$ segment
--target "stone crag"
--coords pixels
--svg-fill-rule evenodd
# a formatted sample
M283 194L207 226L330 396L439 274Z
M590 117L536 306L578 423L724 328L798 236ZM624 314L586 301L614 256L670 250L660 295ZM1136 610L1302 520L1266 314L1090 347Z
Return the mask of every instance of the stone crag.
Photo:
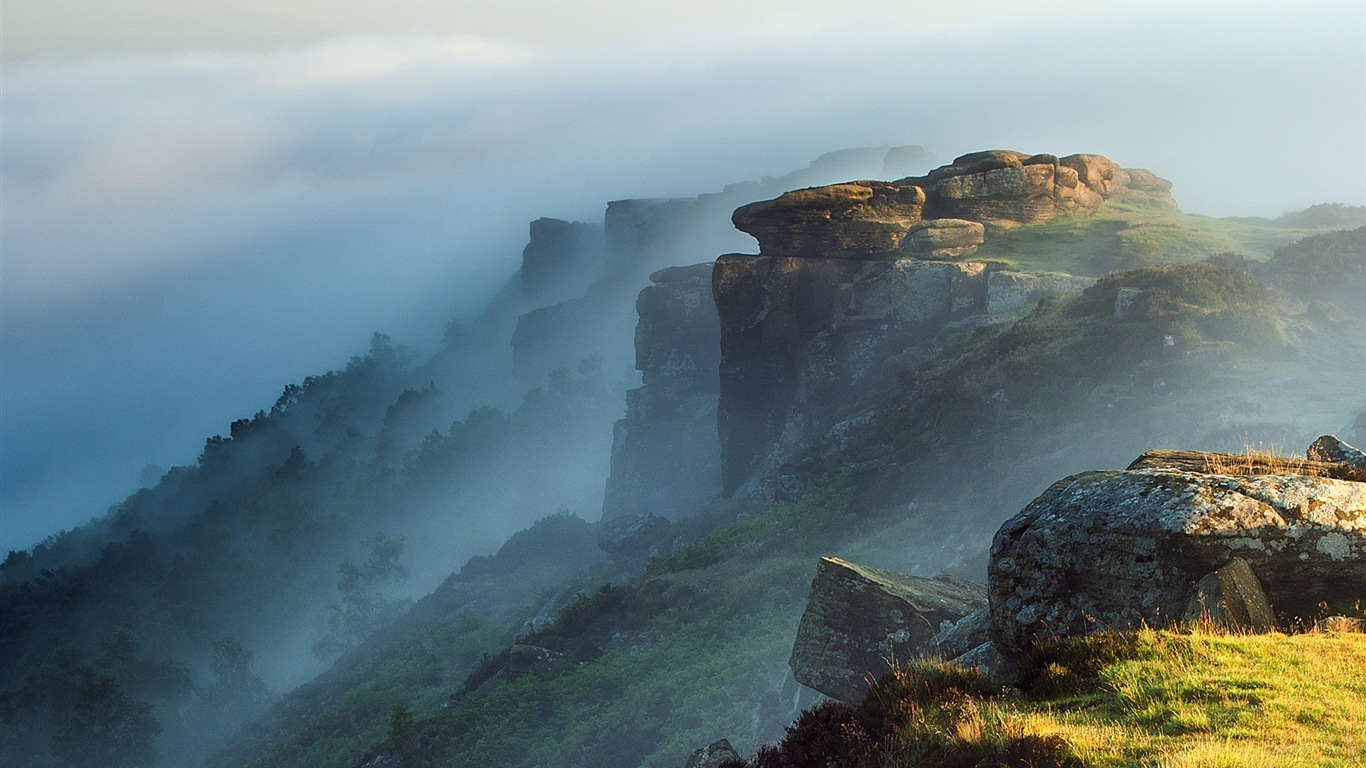
M627 392L627 414L615 426L610 475L605 490L603 518L608 519L644 509L671 520L687 515L720 495L720 460L716 418L719 327L711 290L711 263L665 269L651 275L652 285L642 290L637 300L638 323L635 336L636 368L642 373L642 387Z
M1146 171L1126 170L1098 155L1052 156L994 150L966 155L923 176L889 182L859 181L798 190L738 208L733 215L734 225L759 241L759 255L730 254L719 258L712 278L721 336L719 425L724 492L770 499L763 479L841 422L842 407L898 371L914 367L935 349L938 335L958 323L981 323L1021 310L1045 296L1085 287L1092 281L1067 275L1029 275L970 260L977 247L997 229L1094 213L1106 199L1125 198L1173 208L1167 184Z

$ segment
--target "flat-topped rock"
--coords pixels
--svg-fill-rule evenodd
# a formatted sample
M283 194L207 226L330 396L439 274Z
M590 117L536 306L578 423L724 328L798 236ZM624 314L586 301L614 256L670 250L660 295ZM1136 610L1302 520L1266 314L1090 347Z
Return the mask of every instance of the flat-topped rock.
M1343 611L1366 595L1366 483L1299 475L1216 475L1165 469L1086 472L1059 481L1002 526L993 540L988 579L995 641L1006 652L1021 652L1044 638L1113 629L1164 626L1184 618L1205 577L1241 558L1257 577L1279 622L1309 621L1321 613L1323 603Z
M736 228L755 237L763 254L791 257L850 259L875 258L895 251L911 226L920 221L926 193L917 186L900 186L878 181L855 181L847 183L790 191L772 200L756 202L738 208L731 219Z

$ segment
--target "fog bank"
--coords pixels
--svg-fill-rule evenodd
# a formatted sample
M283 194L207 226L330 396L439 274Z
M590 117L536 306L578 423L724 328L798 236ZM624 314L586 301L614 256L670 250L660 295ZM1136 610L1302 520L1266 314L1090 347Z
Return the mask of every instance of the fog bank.
M758 19L566 42L507 42L467 36L349 37L277 52L171 54L10 62L3 69L4 150L0 162L0 436L0 550L27 546L48 533L81 523L136 487L144 466L191 463L207 436L273 402L284 385L344 364L378 329L421 351L431 349L448 319L470 315L515 271L529 220L542 216L595 221L610 198L698 194L732 182L793 171L825 151L852 146L921 143L945 161L962 152L996 147L1059 153L1096 152L1169 178L1184 210L1209 215L1270 215L1320 202L1366 203L1366 65L1362 58L1366 9L1339 1L1250 10L1221 3L1118 12L1067 6L1066 18L1041 13L889 23L874 17Z

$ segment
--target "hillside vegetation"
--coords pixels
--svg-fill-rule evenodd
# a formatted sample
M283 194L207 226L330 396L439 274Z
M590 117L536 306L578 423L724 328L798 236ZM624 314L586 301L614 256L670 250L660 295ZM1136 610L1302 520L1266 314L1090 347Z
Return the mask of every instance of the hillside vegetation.
M1101 633L1048 646L1025 661L1015 680L991 680L977 671L931 661L915 661L885 674L858 707L831 701L804 712L778 746L761 749L750 765L760 768L805 768L837 764L851 768L1002 765L1194 768L1259 768L1263 766L1354 766L1366 752L1366 677L1366 635L1355 629L1297 634L1240 635L1204 626L1177 630Z

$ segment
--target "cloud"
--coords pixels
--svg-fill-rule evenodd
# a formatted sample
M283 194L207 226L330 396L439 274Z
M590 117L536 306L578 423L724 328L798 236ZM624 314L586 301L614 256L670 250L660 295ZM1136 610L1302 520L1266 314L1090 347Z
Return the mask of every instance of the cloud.
M1356 3L1274 5L1255 12L1222 3L1123 11L1063 5L1067 17L1031 11L918 22L911 16L788 17L548 44L500 42L466 36L352 37L271 53L195 53L16 62L3 69L4 153L0 157L3 263L0 314L0 509L5 547L81 521L132 488L144 464L191 462L204 437L270 403L284 384L341 364L378 329L420 348L430 347L448 317L471 313L516 268L528 221L539 216L596 219L609 198L705 193L731 182L792 171L825 151L850 146L923 143L943 158L985 147L1100 152L1172 179L1183 208L1209 214L1272 214L1321 201L1366 202L1363 181L1362 9Z

